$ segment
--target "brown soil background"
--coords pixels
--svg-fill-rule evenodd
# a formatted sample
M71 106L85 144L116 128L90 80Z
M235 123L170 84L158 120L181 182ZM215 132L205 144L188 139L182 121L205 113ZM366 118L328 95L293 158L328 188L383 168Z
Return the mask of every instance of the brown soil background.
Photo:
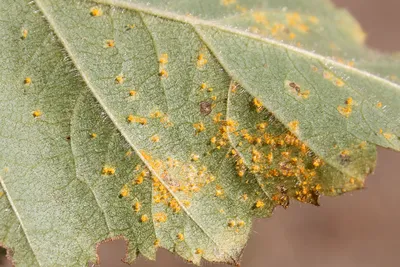
M380 148L376 173L367 179L367 189L336 198L328 198L324 197L320 208L297 203L293 203L287 211L278 208L272 218L256 221L247 247L244 252L242 267L292 266L303 267L374 267L378 266L391 267L399 267L400 245L400 209L398 205L400 201L400 170L398 165L400 161L400 154ZM360 22L368 35L368 45L386 52L400 51L400 37L399 22L400 0L333 0L338 6L347 8ZM99 251L101 263L99 267L129 267L120 260L124 257L125 243L121 240L101 244ZM141 257L131 266L136 267L185 267L194 266L183 262L180 258L171 254L164 250L160 250L156 262L151 262ZM217 266L222 267L227 265L203 262L203 266ZM0 267L12 266L9 262L0 259Z

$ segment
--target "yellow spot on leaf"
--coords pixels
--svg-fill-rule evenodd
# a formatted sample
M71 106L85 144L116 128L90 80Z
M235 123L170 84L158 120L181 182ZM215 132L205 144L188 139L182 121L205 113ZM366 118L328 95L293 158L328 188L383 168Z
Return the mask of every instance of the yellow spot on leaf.
M336 79L335 83L337 87L338 86L339 87L343 87L345 85L344 81L340 79Z
M178 213L181 209L181 208L178 202L174 199L172 199L168 204L171 209L176 213Z
M115 82L118 84L123 84L124 80L124 76L122 75L118 75L117 77L116 75Z
M289 122L288 126L291 132L297 133L299 129L299 121L295 120L297 121L293 121Z
M265 206L265 204L262 200L258 200L255 205L256 208L261 208Z
M24 80L24 84L27 85L31 85L32 81L30 77L26 77Z
M388 140L393 139L394 135L390 133L383 133L383 136Z
M168 54L165 53L161 55L159 61L160 64L167 64L168 62Z
M144 223L148 221L149 220L148 215L145 214L141 216L140 221Z
M224 191L222 187L218 185L216 187L216 191L215 196L220 197L224 195Z
M39 110L36 110L32 112L33 117L35 117L36 118L41 116L42 114L43 113Z
M142 125L146 125L147 123L147 119L142 117L138 117L133 115L129 115L127 119L128 122L131 123L138 123Z
M111 167L105 167L107 166L103 167L102 172L103 175L114 175L116 171L115 168Z
M28 35L28 30L27 29L23 29L22 32L22 39L26 39Z
M334 78L334 77L333 73L332 73L328 71L324 71L323 75L324 79L331 80Z
M127 185L124 185L120 192L120 196L123 197L127 197L129 194L129 189Z
M129 93L130 96L136 96L137 92L134 90L130 90Z
M353 98L351 97L349 97L346 101L345 103L348 105L353 105Z
M197 66L200 67L204 66L208 62L207 59L206 59L204 54L199 54L198 58L197 59Z
M200 157L198 157L200 156L196 154L192 154L191 159L193 161L198 161Z
M202 132L206 130L206 128L203 122L201 122L193 124L193 126L196 130L196 133L198 133Z
M90 136L93 140L94 139L97 137L97 134L95 133L91 133Z
M91 16L96 17L102 16L103 13L102 10L96 7L92 7L94 8L91 8L90 13Z
M337 109L339 113L347 118L351 115L352 111L352 107L350 106L342 107L344 106L339 106Z
M134 210L136 213L140 211L142 206L140 202L135 202L135 204L133 206Z
M177 236L178 240L183 241L185 239L183 234L182 233L178 233Z
M154 214L154 220L157 222L162 223L167 221L167 214L163 212L159 212L159 213Z
M155 136L152 136L150 140L153 142L159 142L160 141L160 137L157 135L153 135Z
M160 71L159 74L160 77L167 78L168 76L168 72L167 71L163 69L163 70Z
M115 41L113 40L106 40L106 47L109 48L115 47Z
M260 113L263 109L263 103L258 98L254 98L253 100L253 104L256 108L257 112Z
M199 254L200 255L204 253L204 251L202 249L198 248L197 248L195 252L195 254Z

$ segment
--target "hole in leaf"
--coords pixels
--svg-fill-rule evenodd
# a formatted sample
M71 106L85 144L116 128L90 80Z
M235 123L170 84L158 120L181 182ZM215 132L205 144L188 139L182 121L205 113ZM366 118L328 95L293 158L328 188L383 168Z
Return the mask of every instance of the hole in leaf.
M7 259L6 254L7 256L7 251L4 247L0 247L0 266L3 267L10 267L12 266L11 261Z

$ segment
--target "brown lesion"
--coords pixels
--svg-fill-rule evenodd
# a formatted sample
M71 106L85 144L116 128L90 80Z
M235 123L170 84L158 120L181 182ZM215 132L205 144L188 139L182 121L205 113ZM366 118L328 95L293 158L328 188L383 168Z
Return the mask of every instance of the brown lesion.
M212 103L211 103L207 101L202 101L200 104L200 112L201 114L206 116L210 114L212 111Z

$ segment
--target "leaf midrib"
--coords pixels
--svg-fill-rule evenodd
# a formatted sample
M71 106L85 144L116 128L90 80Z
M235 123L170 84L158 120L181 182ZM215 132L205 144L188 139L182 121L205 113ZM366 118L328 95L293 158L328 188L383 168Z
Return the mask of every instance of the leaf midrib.
M181 208L187 215L201 230L217 247L219 249L224 247L214 240L210 234L195 220L193 216L188 210L184 204L180 202L179 198L175 194L158 174L151 166L151 165L142 155L139 150L131 141L128 137L124 130L119 126L119 124L114 116L95 89L91 84L89 79L85 73L81 68L79 64L67 42L60 33L57 28L56 25L51 16L48 15L45 8L43 3L39 0L34 0L34 1L49 24L51 28L57 36L62 45L67 52L72 61L79 72L83 80L90 90L104 111L108 116L116 128L132 148L135 152L138 157L142 160L148 168L168 190L174 199L176 199ZM223 253L229 256L231 260L235 263L237 262L235 255L232 255L228 252L222 249Z

